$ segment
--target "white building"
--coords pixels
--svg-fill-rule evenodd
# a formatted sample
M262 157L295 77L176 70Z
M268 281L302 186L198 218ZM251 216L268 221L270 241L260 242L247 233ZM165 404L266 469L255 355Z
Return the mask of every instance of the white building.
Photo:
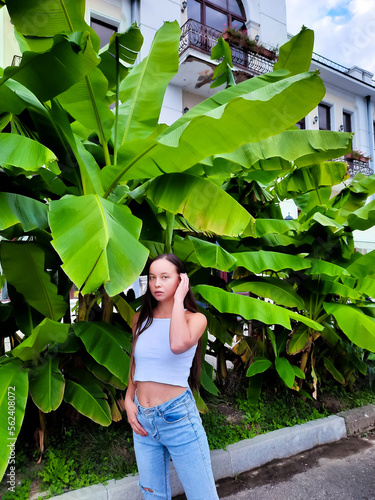
M288 40L285 1L279 0L112 0L86 0L86 20L98 33L104 45L114 31L125 30L134 20L138 23L145 39L140 55L140 60L146 56L155 33L164 21L179 21L182 31L180 50L180 68L167 90L161 114L161 122L172 124L183 113L220 89L210 89L214 65L209 53L217 38L226 27L246 28L252 39L259 39L259 43L271 49L280 46ZM355 131L353 147L372 157L369 163L358 161L349 164L352 168L361 170L368 175L374 172L374 158L375 88L372 74L358 67L346 68L314 53L311 69L319 69L327 91L322 103L300 122L300 126L307 129L321 129ZM232 47L232 54L237 82L272 70L273 62L268 55L249 53L240 48ZM0 35L2 39L0 46L0 63L2 67L11 64L13 56L19 54L18 46L12 34L12 27L5 9L0 9ZM366 234L366 241L357 242L358 249L369 250L375 248L375 230L369 230ZM284 211L296 217L295 205L287 205Z

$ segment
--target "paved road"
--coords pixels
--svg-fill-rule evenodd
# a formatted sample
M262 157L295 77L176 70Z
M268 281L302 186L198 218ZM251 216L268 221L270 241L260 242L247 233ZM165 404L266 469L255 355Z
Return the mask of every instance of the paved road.
M321 446L287 459L276 460L257 469L243 473L235 479L227 479L221 480L217 483L219 496L221 500L375 500L375 433L371 433L366 437L352 437L330 444Z

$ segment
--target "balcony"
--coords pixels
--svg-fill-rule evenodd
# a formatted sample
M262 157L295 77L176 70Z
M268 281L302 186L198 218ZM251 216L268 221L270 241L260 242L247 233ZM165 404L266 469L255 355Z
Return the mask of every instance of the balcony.
M185 55L191 48L195 53L195 59L197 59L197 52L202 54L203 60L208 61L207 55L210 55L212 47L217 44L217 39L223 34L217 30L190 19L181 28L182 33L179 48L180 58ZM245 79L272 71L275 60L271 60L260 53L252 52L230 42L233 63L235 72L239 72L246 75ZM269 47L270 50L274 52L275 48Z
M343 161L346 161L348 165L348 174L349 174L351 178L355 176L359 172L367 176L373 175L374 173L368 161L364 161L353 159L343 158Z

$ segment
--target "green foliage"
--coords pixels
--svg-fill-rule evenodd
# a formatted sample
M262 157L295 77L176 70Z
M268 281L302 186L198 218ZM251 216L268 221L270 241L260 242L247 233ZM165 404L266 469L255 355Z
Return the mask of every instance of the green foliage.
M15 491L5 491L2 495L2 500L27 500L29 499L31 480L29 479L23 479L20 484L15 487Z
M246 416L246 422L253 430L254 434L269 432L273 430L296 425L328 416L329 413L324 409L320 411L308 402L290 392L286 392L286 388L279 387L277 391L268 389L262 395L257 404L252 404L246 400L238 401L238 408L244 412Z

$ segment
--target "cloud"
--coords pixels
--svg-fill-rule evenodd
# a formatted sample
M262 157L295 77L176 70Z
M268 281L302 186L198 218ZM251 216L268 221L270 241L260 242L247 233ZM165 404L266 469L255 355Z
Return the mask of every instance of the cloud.
M319 54L347 67L358 66L375 74L375 11L372 0L317 0L313 3L309 0L286 0L287 16L287 30L292 34L296 34L303 24L315 31L315 40L314 51Z

